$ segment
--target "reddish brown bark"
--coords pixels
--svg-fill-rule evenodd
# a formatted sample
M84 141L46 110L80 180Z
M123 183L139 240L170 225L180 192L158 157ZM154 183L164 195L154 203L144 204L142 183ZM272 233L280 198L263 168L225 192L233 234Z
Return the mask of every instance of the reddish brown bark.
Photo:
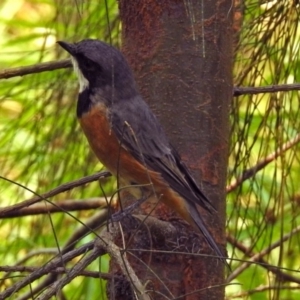
M123 51L134 70L141 93L159 118L171 141L178 150L200 185L218 210L218 214L205 219L205 212L200 211L219 245L225 245L225 187L229 133L228 131L229 105L232 95L232 27L231 0L215 1L192 1L119 0L120 10L123 27ZM184 254L147 254L138 256L154 271L156 277L136 260L131 261L142 281L151 280L151 290L156 290L152 295L153 299L166 299L159 292L171 298L185 295L182 299L222 299L224 295L224 287L212 287L223 283L223 265L219 260L187 255L197 249L201 253L213 254L202 238L196 238L193 229L184 227L179 221L173 225L180 228L174 241L179 242L177 251L188 252ZM163 240L162 244L153 242L148 245L151 249L167 249L174 252L177 247L170 247L170 241ZM155 214L168 221L173 212L169 210L169 217L159 209ZM163 285L168 287L169 293Z

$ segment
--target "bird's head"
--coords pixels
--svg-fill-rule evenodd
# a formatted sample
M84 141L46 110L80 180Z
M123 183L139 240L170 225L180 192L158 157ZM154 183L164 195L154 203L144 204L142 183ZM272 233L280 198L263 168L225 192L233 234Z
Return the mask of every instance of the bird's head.
M122 98L132 97L137 92L135 82L130 68L125 58L121 52L115 48L101 41L92 39L86 39L74 44L61 41L57 42L62 48L68 52L71 56L74 69L78 77L80 86L80 93L87 89L91 91L96 90L106 90L110 92L114 91L118 94L122 94Z

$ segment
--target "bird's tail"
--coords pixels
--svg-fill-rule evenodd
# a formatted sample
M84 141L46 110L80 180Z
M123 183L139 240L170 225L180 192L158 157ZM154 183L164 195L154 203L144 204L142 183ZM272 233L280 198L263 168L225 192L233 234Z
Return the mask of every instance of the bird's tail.
M194 222L201 232L205 238L205 239L209 245L215 252L218 258L228 266L226 259L226 256L222 252L219 247L216 243L214 239L211 234L206 227L196 207L190 204L188 209L190 214Z

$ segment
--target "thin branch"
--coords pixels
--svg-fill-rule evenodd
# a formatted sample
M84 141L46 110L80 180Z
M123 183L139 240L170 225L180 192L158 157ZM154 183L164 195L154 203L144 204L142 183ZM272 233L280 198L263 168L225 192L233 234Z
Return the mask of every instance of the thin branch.
M85 222L84 226L79 227L72 235L66 243L60 253L64 254L74 249L77 243L85 236L89 233L98 228L106 222L109 217L108 213L108 209L102 209L90 218ZM51 272L42 282L33 288L28 292L19 297L18 300L22 300L31 298L34 295L47 288L50 284L54 283L57 279L57 274ZM131 212L136 206L146 199L142 198L140 201L136 201L124 211L118 212L111 216L111 221L116 222L123 218L126 214Z
M54 189L39 196L36 196L32 198L21 202L11 206L5 207L0 209L0 218L6 217L5 216L5 215L29 206L34 204L38 202L54 196L61 193L72 189L76 187L81 186L86 184L106 177L111 176L111 173L107 171L103 171L95 174L84 177L74 181L68 182L70 183L63 184Z
M28 66L6 69L0 71L0 80L5 79L44 72L60 69L73 67L70 59L63 59L65 60L47 62L45 63L41 63ZM264 93L286 92L291 91L300 90L300 83L295 83L293 84L285 84L275 85L256 87L234 87L233 92L233 96L236 97L243 95L252 95Z
M98 228L104 223L105 223L108 217L108 209L102 209L95 214L85 222L85 224L76 229L72 235L68 240L64 246L60 253L64 255L68 252L72 251L80 240L88 234L94 230ZM36 286L29 291L25 293L17 299L20 300L31 299L35 295L45 289L57 280L57 273L50 272L46 278Z
M117 246L113 243L114 237L119 231L113 229L108 232L106 230L105 237L103 234L103 239L97 239L95 245L96 247L105 248L110 255L113 260L117 263L120 268L122 272L126 277L128 281L132 283L135 294L139 300L150 300L150 298L147 294L144 285L143 285L133 269L127 259L122 253L123 251Z
M294 235L300 232L300 225L277 241L268 246L267 248L255 254L249 251L249 249L242 244L238 242L235 238L229 235L227 237L227 241L231 243L251 259L244 263L238 268L231 273L226 280L226 282L229 282L235 278L246 269L248 268L250 264L254 263L258 263L258 265L266 269L276 275L279 280L284 281L294 282L300 284L300 278L297 278L281 271L279 267L273 266L267 263L263 260L263 256L267 255L269 253L274 249L278 247L288 240Z
M233 191L234 190L245 181L250 178L255 176L257 172L258 172L268 165L270 163L280 156L285 152L300 142L300 134L297 134L295 137L277 149L277 150L258 162L256 165L244 171L243 172L241 176L237 179L233 180L230 184L226 189L227 193L229 193Z
M9 78L22 76L32 74L50 71L64 68L68 68L72 66L71 61L70 59L63 59L65 60L47 62L45 63L41 63L29 66L7 69L0 71L0 79L7 79Z
M90 242L62 256L57 257L47 263L42 267L33 272L23 279L17 282L2 292L0 294L0 299L6 299L10 297L29 284L30 284L41 277L47 274L52 270L62 265L62 263L66 263L76 257L85 253L93 248L94 244L94 242Z
M298 90L300 90L300 85L299 83L295 83L293 84L289 84L273 85L269 86L253 87L234 87L233 96L235 97L248 94L249 95L253 95L263 93L267 93L284 92Z
M39 297L40 300L46 300L57 294L66 285L74 279L79 273L83 272L85 268L101 255L107 252L119 265L124 275L131 280L134 284L135 289L139 294L137 299L146 300L150 299L146 293L142 284L127 260L121 253L121 249L112 242L115 237L120 232L112 227L110 232L104 231L102 233L102 237L95 240L94 248L92 252L90 253L80 261L68 272L67 276L60 279L55 282L43 293Z
M262 285L264 286L260 286L254 289L239 293L239 294L232 295L225 299L245 299L249 298L249 296L254 294L259 293L266 291L278 290L282 291L283 290L299 290L299 286L280 285L274 286L266 285Z
M98 228L107 221L108 217L108 209L102 209L90 218L85 222L84 226L80 226L72 235L66 243L60 253L64 254L74 249L77 243L85 236L92 231ZM18 300L28 299L34 295L47 288L50 284L54 283L57 279L57 274L50 272L50 274L39 284L33 288L28 292L19 297ZM136 204L139 204L146 199L141 199L140 201L136 201L124 211L118 212L111 216L111 221L116 222L123 218L123 217L133 209L136 208ZM156 223L162 222L163 221L158 221L155 217Z
M21 259L19 261L18 260L14 266L9 266L8 268L15 269L13 268L17 268L28 261L30 259L33 257L43 255L56 255L58 254L58 250L55 248L41 248L43 249L35 250L30 252ZM12 276L11 275L9 269L8 269L7 270L2 272L8 272L4 275L3 275L0 281L0 287L1 290L4 288L1 288L1 287L6 286L6 279L7 279ZM2 270L5 270L6 266L0 266L0 273L3 267L4 269ZM10 271L13 272L15 271Z
M39 270L41 267L20 266L0 266L0 272L6 272L11 273L15 272L24 273L31 273ZM115 276L107 273L103 273L94 271L83 271L78 273L78 276L81 276L95 278L101 278L105 280L109 280L116 277L120 277L119 276ZM49 272L58 275L63 274L67 274L69 273L71 269L66 268L62 267L58 267L54 269Z
M88 198L83 200L73 199L68 199L55 202L55 206L47 205L47 206L43 203L35 203L29 207L25 207L16 211L7 212L4 216L0 216L0 219L20 217L29 216L41 214L56 213L61 212L65 212L96 209L107 206L107 200L103 197L99 197L97 198Z
M74 278L78 276L78 274L83 272L86 267L88 266L100 256L105 252L103 248L97 247L96 248L94 243L93 252L89 253L78 262L69 271L64 277L60 279L55 282L42 293L38 298L40 300L44 300L51 299L51 297L56 295L58 293L57 292L61 291L64 286L71 282Z

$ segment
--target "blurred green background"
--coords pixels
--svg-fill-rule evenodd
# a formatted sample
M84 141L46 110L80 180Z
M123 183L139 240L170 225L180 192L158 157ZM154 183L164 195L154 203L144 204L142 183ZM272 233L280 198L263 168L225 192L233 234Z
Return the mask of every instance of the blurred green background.
M298 232L300 195L300 153L298 139L288 151L283 151L286 144L299 137L300 126L299 105L299 92L295 90L287 92L280 91L255 95L246 95L233 98L231 113L231 145L228 170L228 186L246 170L269 158L270 163L227 194L227 212L228 252L230 258L250 259L246 252L254 254L267 251L264 257L267 267L252 265L244 268L241 261L231 261L232 271L239 270L230 280L231 284L227 289L227 299L300 299L299 253L300 237ZM34 196L28 189L41 194L62 184L102 170L102 166L92 154L76 120L77 79L70 68L0 80L0 176L0 199L2 207L25 200ZM7 69L37 64L66 58L67 54L55 44L57 40L76 41L89 37L101 39L119 47L121 43L121 25L116 1L73 1L3 0L0 4L0 75ZM236 86L256 86L292 84L300 81L299 52L300 39L299 22L299 3L295 1L262 1L246 0L233 2L235 9L235 20L233 32L235 36L234 53L234 82ZM57 242L61 248L79 225L77 219L85 222L95 211L83 211L70 214L59 213L48 216L35 216L0 220L0 265L14 265L34 250L36 254L21 264L38 267L52 257L44 253L45 249L57 251ZM104 283L99 280L80 277L72 281L64 290L69 299L105 299ZM50 200L79 199L103 196L98 181L56 196ZM108 259L104 258L90 265L91 270L108 271ZM116 188L115 180L109 179L102 185L106 195L111 195ZM9 280L0 281L1 291L25 274L13 274ZM271 156L278 148L282 153L275 159ZM284 274L290 276L290 280L282 280ZM24 185L27 189L22 188L11 181ZM93 239L92 235L85 238L84 242ZM281 239L286 235L290 235L284 243ZM277 241L278 247L270 248Z

